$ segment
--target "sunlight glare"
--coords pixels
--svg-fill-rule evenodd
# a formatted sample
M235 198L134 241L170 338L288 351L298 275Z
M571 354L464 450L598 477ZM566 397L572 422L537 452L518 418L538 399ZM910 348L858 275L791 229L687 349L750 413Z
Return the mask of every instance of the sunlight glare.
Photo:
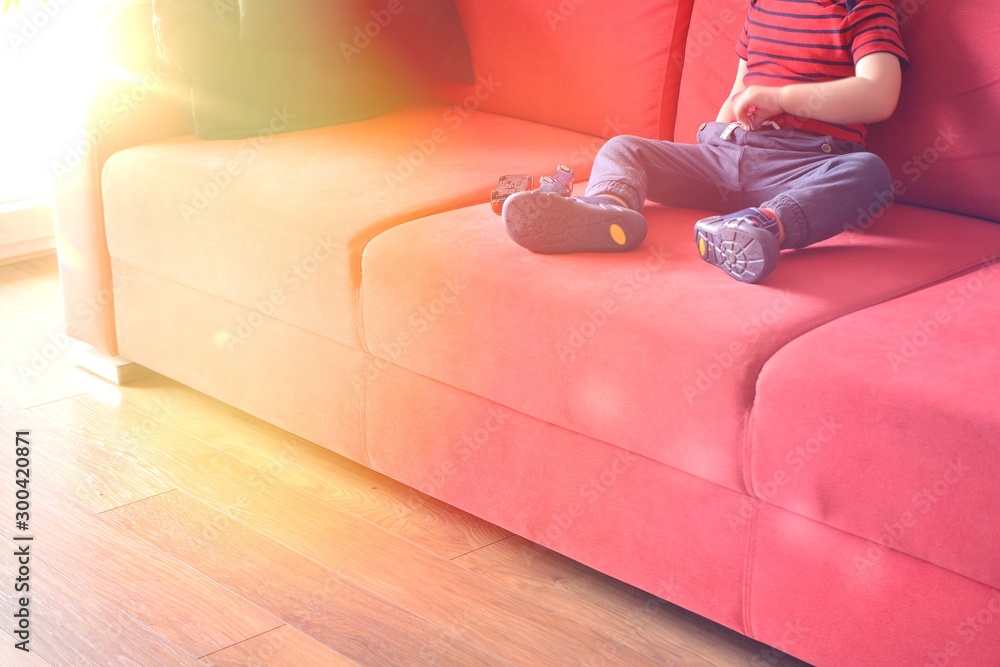
M0 111L0 202L48 193L53 161L60 148L80 134L84 109L99 79L120 74L111 65L105 38L110 8L118 2L85 0L22 0L0 17L0 90L2 94Z

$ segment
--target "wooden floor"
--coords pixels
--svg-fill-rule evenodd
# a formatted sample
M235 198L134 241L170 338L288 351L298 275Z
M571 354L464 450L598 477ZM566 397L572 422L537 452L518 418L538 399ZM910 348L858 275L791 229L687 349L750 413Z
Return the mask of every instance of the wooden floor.
M354 665L574 665L791 666L800 662L528 542L156 374L120 389L73 366L81 346L64 338L57 271L54 257L0 267L0 432L4 440L0 482L0 533L8 539L2 564L0 664L60 667L91 665L288 665L296 667ZM15 534L31 534L31 654L12 648L15 563L9 541ZM13 441L15 430L31 430L31 515L28 533L15 530Z

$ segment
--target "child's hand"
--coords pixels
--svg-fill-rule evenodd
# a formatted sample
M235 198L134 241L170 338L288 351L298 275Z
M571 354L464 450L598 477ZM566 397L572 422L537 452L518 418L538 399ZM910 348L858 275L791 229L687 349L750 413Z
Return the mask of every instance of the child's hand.
M756 129L763 122L772 117L784 112L779 103L779 87L751 86L733 98L733 109L736 120L744 130Z

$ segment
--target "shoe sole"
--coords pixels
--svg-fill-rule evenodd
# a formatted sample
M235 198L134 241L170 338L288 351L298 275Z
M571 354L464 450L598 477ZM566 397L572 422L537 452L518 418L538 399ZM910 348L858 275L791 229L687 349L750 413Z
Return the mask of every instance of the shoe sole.
M536 190L513 195L505 201L502 214L507 233L516 243L536 253L553 254L580 252L620 252L634 249L644 240L647 230L645 218L638 212L619 206L590 204L556 194Z
M777 241L772 233L760 228L740 229L724 226L718 231L708 230L695 226L695 239L699 254L705 261L724 270L735 279L748 283L757 283L769 274L776 266L779 249ZM716 218L707 220L714 223L720 219Z

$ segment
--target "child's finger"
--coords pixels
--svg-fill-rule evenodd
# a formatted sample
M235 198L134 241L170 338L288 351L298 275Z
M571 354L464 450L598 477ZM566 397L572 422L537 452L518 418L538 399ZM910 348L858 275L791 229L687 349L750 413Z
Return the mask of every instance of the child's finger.
M749 108L753 108L743 100L739 100L733 107L734 115L736 119L745 130L748 127L750 120L748 113Z

